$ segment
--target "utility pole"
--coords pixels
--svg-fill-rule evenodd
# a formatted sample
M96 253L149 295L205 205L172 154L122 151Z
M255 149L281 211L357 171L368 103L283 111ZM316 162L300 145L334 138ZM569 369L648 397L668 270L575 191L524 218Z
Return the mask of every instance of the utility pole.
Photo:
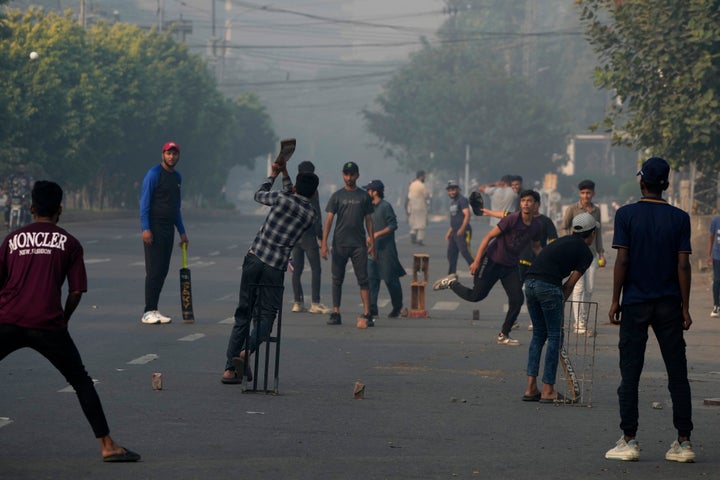
M164 19L164 0L156 0L157 4L157 15L158 27L158 31L163 31Z
M79 22L81 28L85 29L86 27L86 4L85 0L80 0Z

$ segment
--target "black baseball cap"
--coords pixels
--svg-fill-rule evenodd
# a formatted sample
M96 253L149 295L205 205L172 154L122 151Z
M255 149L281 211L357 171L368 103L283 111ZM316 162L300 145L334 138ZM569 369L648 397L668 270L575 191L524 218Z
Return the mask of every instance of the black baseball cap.
M358 165L354 162L348 162L344 164L343 163L342 172L345 173L359 173L359 170Z

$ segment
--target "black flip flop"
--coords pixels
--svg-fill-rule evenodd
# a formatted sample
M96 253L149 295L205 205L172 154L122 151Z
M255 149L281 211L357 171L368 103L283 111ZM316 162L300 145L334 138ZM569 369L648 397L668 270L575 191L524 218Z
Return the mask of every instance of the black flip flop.
M522 400L522 401L529 402L537 402L541 400L541 393L539 392L533 395L523 395Z
M227 378L225 377L221 377L221 383L224 384L231 384L229 385L235 384L239 384L241 383L241 379L237 376L237 372L233 377Z
M556 398L540 398L539 401L540 403L549 404L559 404L574 403L569 399L565 398L562 394L558 392Z
M142 458L139 454L127 449L123 447L125 451L124 453L116 454L111 455L103 458L103 462L113 463L136 462Z

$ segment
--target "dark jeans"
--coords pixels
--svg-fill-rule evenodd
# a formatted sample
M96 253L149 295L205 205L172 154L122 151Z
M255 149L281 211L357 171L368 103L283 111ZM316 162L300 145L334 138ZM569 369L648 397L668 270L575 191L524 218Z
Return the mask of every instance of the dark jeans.
M155 224L151 226L151 230L153 237L153 241L151 245L143 243L144 247L146 276L145 281L145 305L144 312L158 310L158 305L159 297L168 273L174 244L174 234L175 228L173 224Z
M448 241L447 254L448 264L449 262L448 274L456 273L457 269L457 263L459 255L463 257L469 265L474 261L474 258L468 249L470 244L472 233L471 229L466 229L464 236L458 236L456 231L453 231Z
M332 277L332 293L333 307L340 307L341 303L342 290L348 259L352 262L353 267L360 289L365 290L369 289L369 283L367 271L368 256L367 247L363 246L359 247L340 247L334 246L331 253L332 257L332 263L331 267Z
M620 426L626 436L635 436L638 428L638 387L643 366L649 326L652 326L660 348L668 376L668 385L673 405L673 423L678 432L678 436L689 436L693 428L692 417L691 393L687 375L686 346L683 336L683 319L679 298L667 297L650 302L622 306L619 343L621 382L618 391L621 421Z
M714 306L720 306L720 260L713 259L713 277L712 290Z
M272 331L274 321L281 306L283 293L284 271L268 266L253 254L248 253L245 257L242 269L238 306L235 312L235 321L228 344L226 355L226 370L234 370L232 363L233 357L237 357L246 346L251 353L256 351L259 344L268 339ZM254 320L253 331L248 335L251 320Z
M83 411L97 439L109 434L109 429L99 397L94 387L93 381L86 371L79 353L67 330L49 330L29 329L0 323L0 360L4 359L7 355L21 348L31 348L45 357L65 378L74 389Z
M292 254L294 269L292 276L292 284L295 302L304 302L304 298L301 278L304 268L306 254L311 270L311 299L312 303L320 303L321 271L321 266L319 249L316 238L314 236L306 241L304 238L293 247Z
M480 266L474 276L474 285L472 289L455 282L450 287L458 296L468 301L477 302L485 298L499 279L508 297L508 311L501 330L504 335L508 335L520 312L524 299L519 273L518 265L508 266L495 263L486 256L482 258Z
M368 273L370 288L370 313L373 315L378 315L378 309L377 302L381 281L380 276L376 260L368 259ZM391 300L393 311L401 312L403 304L403 298L402 287L398 276L393 276L387 281L385 281Z
M560 350L563 340L563 334L562 330L563 318L564 295L562 287L532 278L525 281L525 293L528 311L532 320L533 330L528 355L528 360L526 372L528 376L537 377L543 348L547 341L542 382L553 386L556 382L556 376Z

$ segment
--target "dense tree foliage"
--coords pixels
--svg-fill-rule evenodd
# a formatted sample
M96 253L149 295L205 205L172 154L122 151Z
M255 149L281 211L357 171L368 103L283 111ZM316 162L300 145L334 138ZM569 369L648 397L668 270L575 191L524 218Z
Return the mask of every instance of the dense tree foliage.
M397 158L407 170L423 167L455 173L461 169L465 159L465 145L471 145L472 175L489 181L505 173L519 173L529 178L540 179L544 173L556 171L559 164L552 161L564 155L568 133L586 133L593 115L604 110L605 95L595 90L590 79L594 62L572 6L561 0L510 2L502 0L445 0L449 18L438 33L438 40L413 56L392 80L387 83L374 108L364 110L367 127L390 156ZM429 160L429 152L433 152L433 161Z
M474 50L452 46L434 48L429 46L413 56L409 64L403 67L385 87L385 91L377 99L379 110L365 112L368 128L380 141L387 153L409 168L428 168L455 177L464 169L466 145L471 149L473 175L486 179L493 179L509 172L539 176L550 168L553 153L561 150L566 133L552 106L537 97L521 78L511 78L504 74L503 67L487 58L481 59Z
M602 125L613 132L615 142L626 144L636 149L663 156L677 167L695 162L699 170L708 173L716 171L720 165L720 132L717 127L720 120L720 93L717 75L720 70L720 3L716 0L658 0L651 2L644 0L578 0L589 40L600 56L601 64L596 68L595 79L599 86L612 92L617 98Z
M0 174L5 175L18 163L26 163L35 176L55 179L68 189L84 192L85 205L95 207L135 203L133 190L149 167L160 160L161 145L172 138L182 147L180 168L184 176L186 193L196 198L217 199L230 167L237 165L252 165L255 158L273 149L275 137L268 114L255 96L247 94L233 100L223 98L201 57L189 54L185 46L174 41L171 36L142 30L133 25L100 23L84 31L69 15L47 14L37 8L24 12L9 10L5 24L12 34L0 40ZM31 51L39 52L37 60L28 58Z

